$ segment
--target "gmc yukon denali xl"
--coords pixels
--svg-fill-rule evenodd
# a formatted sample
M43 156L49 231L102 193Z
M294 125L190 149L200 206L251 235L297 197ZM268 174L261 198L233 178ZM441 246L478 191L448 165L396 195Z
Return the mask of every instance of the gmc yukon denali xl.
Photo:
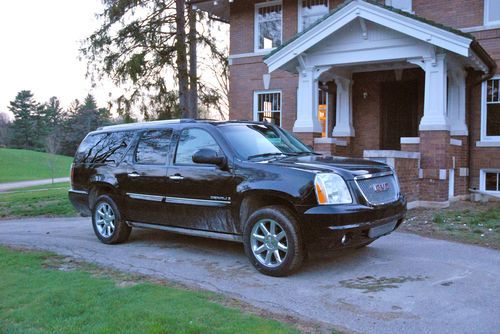
M406 199L400 192L396 174L391 167L374 161L319 155L288 132L268 123L240 121L219 122L215 121L175 120L104 127L88 134L79 147L72 165L69 197L72 203L83 216L91 216L94 232L99 240L109 245L126 241L133 227L164 230L177 233L242 242L247 256L256 269L265 274L275 276L289 275L300 267L308 250L366 246L378 238L392 232L402 223L406 212Z

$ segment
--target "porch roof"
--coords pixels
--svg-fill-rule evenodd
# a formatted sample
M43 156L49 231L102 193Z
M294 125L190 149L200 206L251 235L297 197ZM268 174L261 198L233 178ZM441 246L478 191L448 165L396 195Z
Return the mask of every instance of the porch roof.
M413 14L393 8L371 0L348 0L333 10L315 23L280 46L264 57L264 61L268 66L270 72L280 68L332 34L356 19L363 19L392 29L401 33L464 57L468 58L485 72L491 72L496 70L496 63L475 39L473 35L435 22Z

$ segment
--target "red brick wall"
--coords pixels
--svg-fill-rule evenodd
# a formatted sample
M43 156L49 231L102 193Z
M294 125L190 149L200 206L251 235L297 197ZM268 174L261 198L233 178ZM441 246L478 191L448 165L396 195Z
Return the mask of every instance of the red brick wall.
M483 12L483 0L413 0L413 10L415 14L445 25L458 28L477 26L481 26L483 23L484 10Z
M395 161L395 166L394 166L398 176L402 193L407 197L408 202L411 202L419 200L419 194L418 163L418 159L408 159L396 158Z

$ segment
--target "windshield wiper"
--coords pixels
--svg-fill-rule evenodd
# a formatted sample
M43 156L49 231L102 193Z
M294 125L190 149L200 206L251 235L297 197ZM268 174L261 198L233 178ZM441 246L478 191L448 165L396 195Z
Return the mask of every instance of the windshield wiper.
M267 153L252 155L247 158L249 160L256 158L265 157L271 157L276 156L287 155L287 153L279 152L276 152L272 153Z

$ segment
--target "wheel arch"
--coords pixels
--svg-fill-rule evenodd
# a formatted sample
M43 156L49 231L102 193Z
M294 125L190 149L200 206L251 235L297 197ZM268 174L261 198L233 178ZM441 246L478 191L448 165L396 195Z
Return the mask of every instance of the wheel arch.
M290 195L278 191L262 190L254 190L252 191L248 191L244 193L240 204L239 211L239 220L241 229L243 230L246 222L253 212L261 208L268 206L276 205L283 206L290 210L290 212L297 216L297 211L293 203L293 200Z

